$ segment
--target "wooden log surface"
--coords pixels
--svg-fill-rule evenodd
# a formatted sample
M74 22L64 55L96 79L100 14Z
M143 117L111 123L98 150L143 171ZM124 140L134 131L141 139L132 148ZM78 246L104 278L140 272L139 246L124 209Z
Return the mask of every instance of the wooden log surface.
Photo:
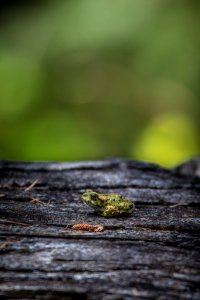
M0 299L7 299L119 299L157 299L161 300L178 299L200 299L200 258L199 254L200 204L200 181L199 177L182 175L172 171L163 169L156 165L140 162L116 159L102 161L70 163L29 163L6 161L0 162ZM89 187L96 191L105 193L114 192L125 196L135 202L136 210L131 217L104 218L96 214L80 200L80 196ZM78 223L100 224L104 226L104 232L74 231L71 226Z

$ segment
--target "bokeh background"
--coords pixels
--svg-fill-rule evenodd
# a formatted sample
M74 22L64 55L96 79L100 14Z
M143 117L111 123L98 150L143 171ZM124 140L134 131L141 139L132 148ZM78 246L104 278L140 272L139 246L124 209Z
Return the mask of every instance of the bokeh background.
M81 0L38 1L5 1L1 3L0 18L0 158L20 160L90 160L116 156L155 162L168 167L173 166L199 153L200 147L200 37L199 33L200 23L200 1L192 0Z

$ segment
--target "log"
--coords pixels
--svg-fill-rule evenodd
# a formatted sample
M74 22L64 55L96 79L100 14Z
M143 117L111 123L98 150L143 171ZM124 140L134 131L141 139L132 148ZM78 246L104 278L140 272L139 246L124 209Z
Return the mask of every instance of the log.
M7 161L0 161L0 299L103 299L108 300L115 299L157 299L161 300L178 299L200 299L200 258L199 254L200 206L200 178L194 176L181 174L172 170L167 170L153 164L119 159L108 159L110 160L67 163L39 162L31 163ZM80 196L88 188L104 193L114 192L122 195L135 202L136 209L133 215L129 217L104 218L100 216L82 202ZM72 225L81 223L99 224L105 227L103 232L96 232L73 230Z

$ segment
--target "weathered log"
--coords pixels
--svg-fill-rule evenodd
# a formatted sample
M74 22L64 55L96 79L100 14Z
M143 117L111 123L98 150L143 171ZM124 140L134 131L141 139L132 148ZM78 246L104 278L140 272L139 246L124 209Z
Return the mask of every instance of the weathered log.
M199 286L200 278L199 234L200 224L200 181L198 177L181 175L169 170L162 169L156 165L133 161L116 159L103 161L71 163L27 163L4 161L0 164L0 299L125 299L157 299L161 300L178 299L200 299L200 290ZM86 188L91 188L99 192L107 193L114 192L125 196L135 202L136 210L131 217L104 218L96 214L80 200L80 196ZM78 223L101 224L106 229L102 232L75 231L70 227Z

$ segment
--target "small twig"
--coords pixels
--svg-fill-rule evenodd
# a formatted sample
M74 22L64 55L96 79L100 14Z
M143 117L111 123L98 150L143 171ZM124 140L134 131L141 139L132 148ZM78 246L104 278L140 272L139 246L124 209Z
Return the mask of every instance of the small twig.
M11 242L4 242L0 244L0 250L2 250L6 248L10 243Z
M2 243L0 243L0 250L6 249L5 248L9 245L17 242L19 241L6 241Z
M46 203L39 199L40 198L36 198L29 196L27 198L32 200L28 201L33 204L40 204L49 206L51 202L51 200L50 200Z
M46 205L46 203L45 203L39 199L38 198L34 198L30 197L32 200L31 199L30 203L35 204L39 204Z
M39 179L37 178L32 184L25 189L26 192L32 189L37 183Z
M30 224L20 222L9 220L4 219L0 219L0 222L4 223L8 223L20 225L25 226L30 226Z
M182 206L186 206L187 205L182 203L179 203L169 206L170 208L174 208Z

